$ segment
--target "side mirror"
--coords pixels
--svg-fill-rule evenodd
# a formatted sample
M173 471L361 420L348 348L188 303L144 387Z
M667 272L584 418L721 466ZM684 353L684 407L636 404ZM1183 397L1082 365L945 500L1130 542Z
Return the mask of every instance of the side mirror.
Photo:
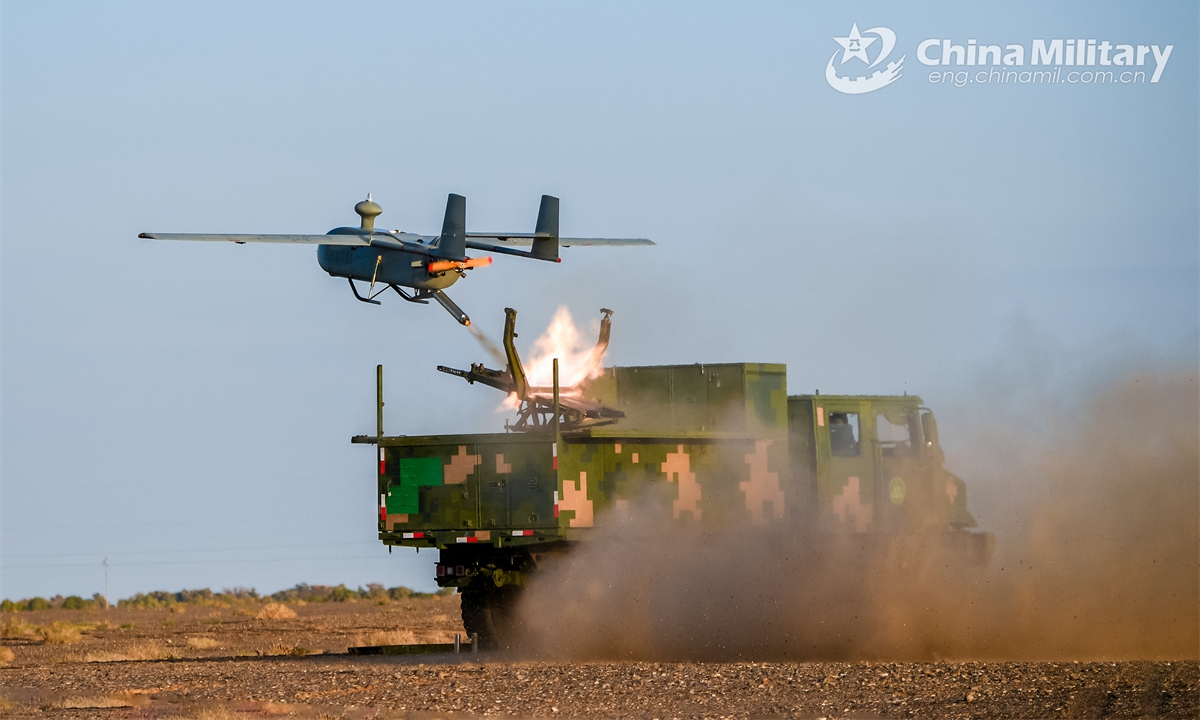
M939 447L936 421L931 411L927 411L921 414L921 424L924 443L926 448L931 449L935 449Z

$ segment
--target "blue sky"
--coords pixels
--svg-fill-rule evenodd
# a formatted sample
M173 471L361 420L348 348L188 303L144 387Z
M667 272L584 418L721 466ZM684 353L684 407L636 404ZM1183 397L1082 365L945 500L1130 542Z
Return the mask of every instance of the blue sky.
M562 304L587 328L602 306L616 309L610 364L785 361L792 392L919 393L933 408L968 406L996 359L1026 352L1017 338L1035 337L1061 355L1113 361L1149 356L1195 365L1198 327L1198 12L1195 3L838 4L760 3L33 3L3 4L2 597L92 593L102 588L102 558L110 558L112 596L155 589L249 586L270 592L299 582L431 586L433 553L388 555L375 539L372 452L348 440L373 429L373 367L385 364L389 433L499 429L498 398L433 370L486 359L479 346L438 307L364 306L318 268L312 248L139 241L138 232L321 232L358 221L351 207L369 191L384 209L380 226L436 233L449 191L467 195L469 228L531 231L541 193L561 197L563 234L651 237L655 248L566 250L559 267L501 257L449 291L483 330L498 336L505 306L518 308L523 339L532 340ZM1175 46L1158 84L932 84L914 49L926 38L1028 46L1034 38L1079 38ZM891 28L906 62L899 81L866 95L846 96L828 86L823 70L852 26Z

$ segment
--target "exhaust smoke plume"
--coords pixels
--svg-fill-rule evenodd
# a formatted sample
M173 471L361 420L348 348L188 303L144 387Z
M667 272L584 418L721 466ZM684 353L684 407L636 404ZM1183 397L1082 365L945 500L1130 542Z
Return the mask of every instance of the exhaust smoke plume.
M527 591L519 609L528 648L543 657L681 659L783 658L808 660L1195 659L1200 652L1200 432L1197 372L1128 373L1077 408L1046 407L978 429L969 454L951 452L970 492L986 482L994 492L976 493L970 507L996 537L996 551L987 567L970 567L939 551L936 536L873 544L865 535L816 538L786 527L768 535L687 533L671 522L670 500L650 497L634 504L634 517L599 519L598 541L582 544L570 556L549 562ZM979 496L996 498L982 507Z
M484 349L493 361L502 367L506 365L507 361L503 351L498 344L485 334L478 326L473 324L468 326L468 330Z

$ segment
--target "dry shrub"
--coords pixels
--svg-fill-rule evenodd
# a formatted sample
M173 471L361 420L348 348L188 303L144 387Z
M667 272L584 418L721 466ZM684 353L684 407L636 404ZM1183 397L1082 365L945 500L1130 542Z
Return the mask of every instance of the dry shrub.
M287 715L295 715L297 707L289 704L270 701L264 701L257 704L256 711L266 716Z
M80 626L61 621L56 621L47 626L44 626L38 629L38 633L44 642L55 644L73 644L81 641L82 635Z
M0 666L4 666L10 664L15 661L15 654L11 648L0 646Z
M195 649L206 650L218 648L220 644L215 638L203 636L188 637L186 643L187 647Z
M361 646L403 645L415 643L417 641L415 633L410 630L396 630L392 631L377 631L364 635L360 635L355 638L355 644Z
M53 703L52 707L59 709L98 709L134 707L134 702L126 696L73 696Z
M296 613L285 605L280 603L268 603L259 611L255 617L260 620L274 620L293 619L297 617Z
M240 720L246 716L224 706L215 706L211 707L204 707L194 710L187 716L186 720ZM185 720L184 718L178 717L173 717L172 720Z
M184 614L186 611L186 607L182 605L177 604L170 607L170 612L174 614Z
M258 653L262 656L294 656L298 657L316 653L318 652L302 646L291 646L284 644L276 643Z
M84 656L84 662L113 662L159 660L172 658L172 654L161 645L155 642L142 642L131 645L120 652L104 651L89 653Z
M38 626L15 618L9 618L0 624L0 637L7 638L18 638L31 637L37 635Z

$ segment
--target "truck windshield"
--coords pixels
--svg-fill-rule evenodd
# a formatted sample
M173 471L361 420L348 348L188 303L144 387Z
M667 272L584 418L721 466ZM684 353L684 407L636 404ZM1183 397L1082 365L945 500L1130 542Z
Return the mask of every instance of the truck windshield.
M907 455L912 453L912 439L915 435L914 419L908 413L894 411L880 410L877 415L877 432L882 454L886 456Z

